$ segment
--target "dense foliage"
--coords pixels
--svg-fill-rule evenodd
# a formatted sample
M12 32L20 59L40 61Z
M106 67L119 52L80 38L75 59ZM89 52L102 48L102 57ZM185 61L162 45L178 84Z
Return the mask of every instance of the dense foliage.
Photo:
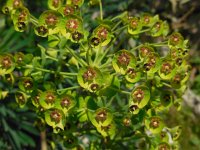
M15 99L20 108L28 108L37 115L36 124L42 130L49 129L52 133L52 148L57 143L66 148L98 149L113 148L121 149L125 147L131 148L158 149L178 149L179 145L177 141L181 132L181 126L175 126L171 128L166 126L163 120L163 115L174 105L179 111L189 74L190 67L187 63L188 51L188 42L179 32L171 32L168 23L160 19L158 15L153 15L145 13L135 16L131 16L126 11L116 16L109 16L103 19L103 7L101 1L91 0L88 5L99 5L100 9L99 17L94 20L88 20L84 13L88 8L87 4L82 0L71 0L64 2L61 0L48 0L48 4L49 10L43 11L38 18L34 17L25 6L21 0L8 0L3 8L3 12L10 15L16 31L21 32L33 29L36 35L45 38L47 42L42 42L38 44L36 49L30 52L25 51L9 53L6 51L0 54L0 75L1 83L0 98L6 100L11 98ZM120 43L127 43L123 48ZM53 130L50 130L48 126L51 126Z

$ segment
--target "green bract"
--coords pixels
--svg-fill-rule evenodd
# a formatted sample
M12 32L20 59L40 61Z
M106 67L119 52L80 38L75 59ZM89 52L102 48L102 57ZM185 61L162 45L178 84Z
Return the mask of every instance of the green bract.
M134 35L138 34L141 30L142 28L142 23L140 18L138 17L130 17L129 20L128 29L128 33Z
M59 27L61 26L60 24L61 14L58 13L58 12L51 10L49 10L44 12L40 15L38 22L38 27L35 28L37 34L38 32L39 36L41 33L41 35L45 35L47 31L49 35L58 33L60 29Z
M79 83L81 87L86 88L84 89L91 91L89 92L94 92L100 88L101 88L103 82L103 78L102 74L99 69L98 69L94 67L86 67L88 68L84 68L80 69L80 70L77 77L78 83Z
M112 63L113 67L115 70L115 71L124 75L125 75L129 68L135 68L136 64L136 60L134 55L130 52L126 50L121 50L117 52L114 57Z
M45 119L46 123L54 128L59 128L64 130L65 122L66 122L64 114L62 111L63 110L55 109L50 109L52 110L47 110L45 113Z
M55 105L56 100L57 102L57 96L54 91L49 90L49 91L42 92L40 95L39 102L42 107L46 109L49 109L54 107Z
M172 59L166 58L165 57L162 61L162 62L161 66L159 70L159 74L162 79L167 80L171 79L175 74L177 70L176 71L175 65Z
M99 25L95 30L94 28L93 35L99 38L100 40L101 45L99 46L105 46L111 41L112 35L110 29L110 27L106 25ZM94 47L95 45L95 40L94 42Z
M29 92L28 93L32 92L32 91L34 88L34 82L32 78L28 77L22 77L19 82L18 85L21 90L25 92Z
M53 10L57 10L62 6L63 0L48 0L48 7Z
M152 133L154 134L159 133L161 132L165 125L164 125L163 121L160 117L156 116L152 116L154 117L146 118L145 121L145 125L148 130Z
M109 109L105 108L100 108L96 110L95 113L89 113L89 116L90 120L94 126L101 129L103 127L108 127L111 123L113 119L113 116Z
M16 9L23 6L23 1L21 0L7 0L5 5L3 7L2 11L6 14L8 14L14 11L16 10L14 9Z
M24 107L27 102L27 98L28 98L26 94L20 91L17 91L15 94L15 99L19 106L19 107L23 108L21 107Z
M154 52L154 48L148 45L141 45L139 48L139 56L142 60L143 59L149 55L150 53Z
M16 31L22 32L26 30L27 28L28 22L29 24L30 15L29 10L27 8L23 7L18 7L20 8L17 8L13 14L10 16L12 17L14 26Z
M0 75L2 75L10 73L15 69L15 62L13 56L9 54L0 54Z
M154 37L162 36L166 36L168 34L169 30L169 26L166 21L162 21L160 20L156 22L153 26L150 31L150 34Z
M56 100L55 104L55 108L62 110L64 112L65 116L69 110L75 106L76 102L73 96L72 96L68 94L64 94L60 96L59 95L58 100Z
M130 107L133 105L135 105L140 108L141 108L145 107L148 103L150 99L150 92L148 88L149 87L143 86L139 86L137 87L132 91L131 96L130 103Z

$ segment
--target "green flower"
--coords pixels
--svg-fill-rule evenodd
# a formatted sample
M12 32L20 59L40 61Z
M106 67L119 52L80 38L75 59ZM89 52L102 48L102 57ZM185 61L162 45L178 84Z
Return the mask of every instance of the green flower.
M49 91L42 92L39 99L40 104L43 108L48 109L53 108L55 105L56 100L57 102L57 96L54 91L48 90Z
M160 74L158 75L162 78L160 79L168 80L172 78L175 74L176 73L176 69L174 63L174 61L173 60L168 58L164 58L162 61L162 63L158 73Z
M38 26L34 29L36 30L36 34L43 36L46 36L47 32L49 34L47 35L55 34L59 32L60 30L61 18L62 18L61 14L56 11L50 10L48 10L44 12L40 15L38 22Z
M130 104L130 106L134 106L136 105L140 108L141 108L145 107L148 103L150 99L150 93L149 89L145 86L142 85L137 87L132 91L131 95Z
M152 116L154 117L150 117L149 119L145 119L145 125L146 127L151 133L156 134L161 132L164 126L165 126L163 121L160 117L156 116Z
M104 127L109 125L112 121L113 120L113 116L109 109L105 108L100 108L96 110L95 113L91 113L90 111L89 116L89 118L93 125L98 128L99 127L105 126Z
M28 97L27 96L25 93L18 91L15 93L15 99L18 104L20 108L23 108L27 102Z
M172 33L169 37L168 44L172 46L181 47L182 47L183 43L184 43L184 39L182 35L180 33L176 32Z
M143 59L146 57L150 54L154 52L154 48L150 46L146 45L141 45L139 48L139 56L142 60Z
M150 53L144 60L144 64L143 66L145 70L148 74L151 74L157 72L157 71L160 67L161 61L160 56L156 53Z
M154 16L149 15L151 14L144 13L141 18L142 26L151 27L153 26L155 22L159 20L159 19L158 15Z
M111 124L104 126L97 127L97 131L104 137L108 137L107 136L113 137L115 135L116 131L116 127L114 123L111 123Z
M63 130L64 130L64 128L66 121L64 113L63 114L62 110L57 109L54 109L46 111L44 115L45 115L45 120L48 125L53 127L54 128L59 128Z
M15 10L15 13L12 14L11 17L12 17L14 26L16 31L21 32L25 31L27 28L29 22L30 14L28 9L24 7L20 7Z
M3 77L4 80L7 84L8 82L9 87L10 85L13 86L14 85L16 78L15 80L16 77L12 74L14 73L8 73L10 74L5 74Z
M140 18L138 17L131 17L130 19L129 17L128 31L128 33L132 35L139 34L140 30L141 32L142 27L142 23Z
M78 82L80 85L82 87L90 91L90 92L94 92L99 89L99 88L103 83L103 76L99 69L92 67L86 67L88 68L84 68L80 69L80 70L77 77L78 81Z
M34 82L32 78L30 77L23 77L21 78L20 79L20 80L18 84L19 87L22 91L27 92L29 93L33 91L34 87Z
M43 37L49 36L48 35L49 31L47 27L47 25L39 25L41 26L36 26L34 29L36 35Z
M15 62L13 56L9 54L1 54L0 57L0 75L2 75L10 73L15 69Z
M131 105L130 105L129 109L131 113L135 115L136 114L138 114L140 110L138 106L139 105L135 105L133 104Z
M63 0L48 0L48 7L53 10L57 10L62 6Z
M134 83L138 82L141 78L142 74L141 72L133 68L129 68L126 73L125 78L128 82Z
M62 94L64 95L60 95L58 98L58 100L56 100L55 104L55 108L62 110L64 113L66 115L68 111L76 105L76 102L73 96L68 94Z
M156 150L171 150L170 145L168 143L164 142L160 143L157 147Z
M42 92L41 90L35 90L37 91L33 91L31 97L32 104L37 108L39 108L40 104L39 100L40 102L40 96Z
M135 68L136 64L136 59L134 55L130 52L126 50L121 50L117 52L114 57L112 63L113 67L115 70L115 71L120 73L124 75L126 74L129 68Z
M7 0L5 5L3 6L2 10L4 14L14 13L14 10L18 8L23 6L23 4L22 0Z
M68 4L74 5L80 7L83 5L84 1L85 0L68 0L67 3Z
M155 37L162 36L160 35L166 36L168 34L169 30L169 26L166 21L162 21L160 20L156 22L153 26L150 31L151 36Z
M106 25L102 25L104 24L100 25L93 31L93 36L98 37L100 40L101 46L106 46L110 42L113 35L111 33L110 27Z

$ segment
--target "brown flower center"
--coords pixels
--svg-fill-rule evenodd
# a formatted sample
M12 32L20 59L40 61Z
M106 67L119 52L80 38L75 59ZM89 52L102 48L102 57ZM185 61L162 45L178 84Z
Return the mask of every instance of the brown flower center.
M165 74L169 74L171 71L172 67L170 63L166 63L162 64L161 72Z
M67 27L67 29L72 30L76 30L78 28L79 24L78 20L74 19L69 19L71 20L68 20L66 25Z
M134 99L138 101L139 103L144 97L144 91L143 90L139 88L140 89L135 90L133 93L133 95Z
M61 102L61 106L63 107L67 107L68 109L69 105L70 107L71 101L68 97L64 98L63 98Z
M45 21L48 26L55 26L58 21L57 15L56 17L54 14L49 14L46 18L46 20Z
M91 69L93 68L88 68L87 70L83 75L84 80L88 81L92 80L96 77L96 73L95 70Z
M11 67L12 63L11 58L9 56L5 56L2 60L1 63L2 67L7 69Z
M102 27L103 28L100 28L97 34L98 34L98 38L99 37L102 39L106 39L108 34L108 32L106 28Z
M52 120L53 121L57 123L59 123L62 117L61 113L56 110L55 110L51 112L50 116Z
M103 123L106 119L107 118L107 114L106 110L101 110L103 111L98 112L95 118L98 123L99 121Z
M159 127L160 121L158 118L152 118L150 122L150 127L154 128L154 129Z
M128 66L130 62L130 56L125 52L124 52L120 54L118 58L118 63L121 65Z
M53 104L55 100L55 95L54 97L53 93L47 93L46 98L47 99L45 99L47 104Z

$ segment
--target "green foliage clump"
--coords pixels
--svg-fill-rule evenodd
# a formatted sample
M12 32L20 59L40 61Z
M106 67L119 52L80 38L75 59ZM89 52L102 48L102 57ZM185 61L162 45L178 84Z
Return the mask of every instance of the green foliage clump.
M101 0L97 1L91 0L89 4L92 5L99 4L100 8L100 17L93 21L95 25L90 25L85 17L82 9L87 7L83 0L70 0L66 2L62 0L48 0L48 4L49 10L44 11L38 18L34 17L25 6L21 0L8 0L3 8L3 12L11 16L15 30L19 32L23 32L29 29L33 29L36 35L47 39L46 42L38 44L40 52L25 53L21 52L7 53L0 53L0 78L2 82L2 89L0 89L0 99L14 95L17 103L21 108L26 106L32 110L37 114L38 119L36 123L41 124L45 127L51 126L53 129L52 136L53 142L52 146L54 147L56 143L60 143L63 147L72 149L75 148L89 149L115 148L117 149L126 147L134 149L139 148L164 150L171 149L178 149L178 138L181 132L181 127L177 126L172 128L168 128L163 121L162 115L169 111L170 107L174 106L180 111L181 96L186 88L186 83L188 79L190 66L187 64L188 50L188 41L179 33L175 32L171 33L167 22L160 19L158 15L153 16L145 13L138 16L131 16L126 12L114 17L108 17L104 20ZM126 47L117 46L121 37L128 39ZM129 43L135 41L135 45Z

